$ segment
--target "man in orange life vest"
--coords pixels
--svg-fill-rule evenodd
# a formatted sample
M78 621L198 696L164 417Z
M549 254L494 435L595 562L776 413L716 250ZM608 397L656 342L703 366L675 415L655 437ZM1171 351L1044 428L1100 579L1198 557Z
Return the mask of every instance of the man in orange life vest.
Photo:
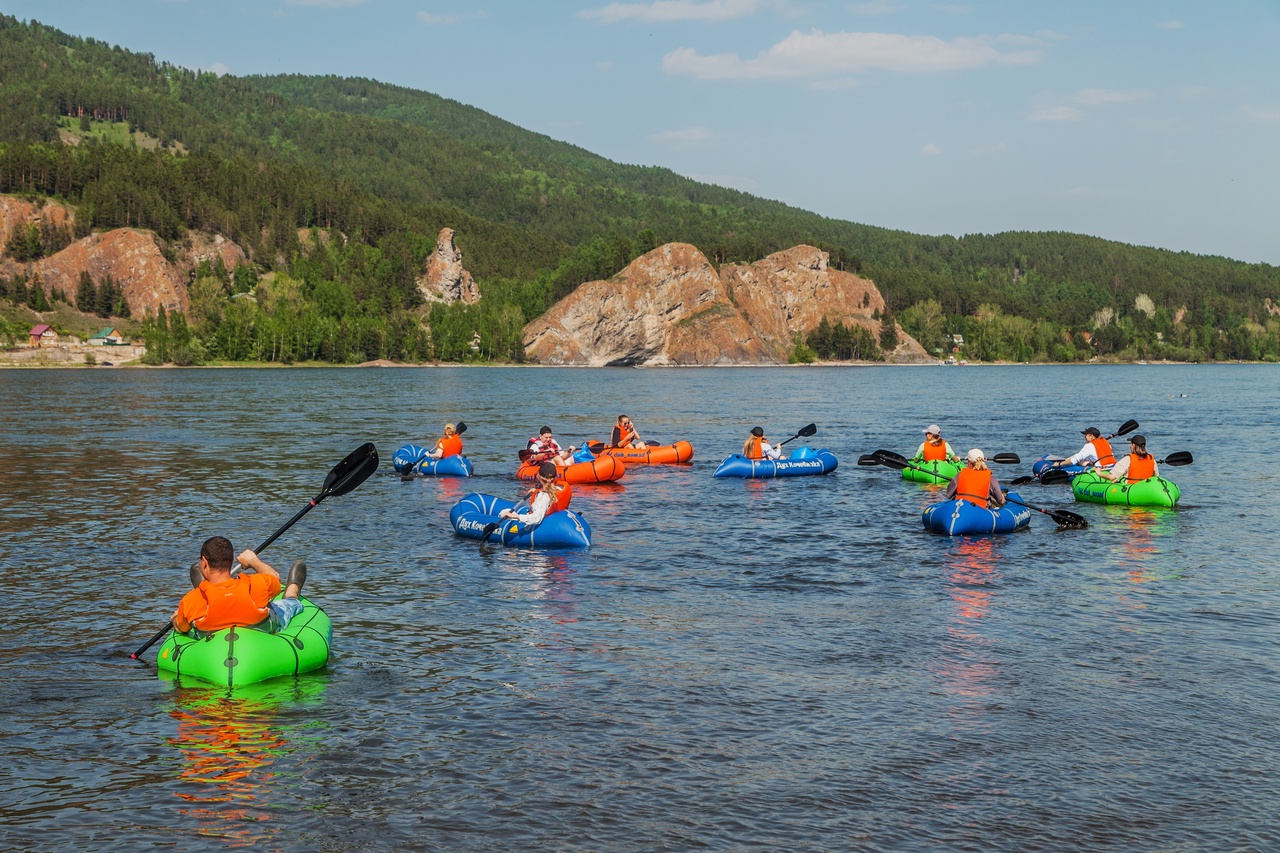
M742 455L748 459L757 460L768 459L775 460L781 457L780 447L771 446L764 434L762 427L756 426L751 429L749 438L744 443Z
M994 509L1003 506L1005 502L1004 496L997 478L987 466L983 451L974 447L967 453L965 465L948 484L945 495L947 499L960 498L987 509L989 502Z
M1158 466L1153 456L1147 452L1145 436L1135 435L1130 438L1130 453L1117 462L1109 471L1098 471L1100 476L1113 481L1119 481L1123 478L1129 484L1136 483L1149 478L1159 476Z
M427 454L431 458L441 459L461 454L463 446L461 437L457 433L455 424L447 423L444 429L444 436L436 442L435 449Z
M1056 462L1050 467L1063 467L1069 465L1093 465L1100 468L1109 468L1115 464L1115 458L1111 446L1107 440L1101 437L1100 431L1095 427L1090 427L1081 432L1087 438L1084 446L1075 454L1065 459Z
M245 549L237 558L241 566L256 572L231 574L233 549L230 540L216 535L202 545L199 563L191 567L193 583L198 568L201 580L198 585L184 596L172 618L175 630L184 634L193 627L206 632L232 627L258 627L273 633L283 630L303 606L299 596L306 577L306 565L300 560L290 569L284 599L272 601L281 589L281 580L277 571L263 561L253 551Z
M940 436L940 427L936 424L932 424L923 430L925 434L925 441L921 443L912 461L917 462L927 462L938 461L959 462L959 458L950 445Z

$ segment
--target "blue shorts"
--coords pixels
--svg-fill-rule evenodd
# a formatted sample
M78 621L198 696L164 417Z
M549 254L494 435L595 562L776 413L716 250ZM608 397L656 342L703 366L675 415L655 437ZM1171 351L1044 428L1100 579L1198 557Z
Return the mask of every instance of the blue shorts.
M269 613L268 622L269 626L267 630L271 633L278 633L286 628L289 623L303 608L302 600L295 598L281 598L268 603Z

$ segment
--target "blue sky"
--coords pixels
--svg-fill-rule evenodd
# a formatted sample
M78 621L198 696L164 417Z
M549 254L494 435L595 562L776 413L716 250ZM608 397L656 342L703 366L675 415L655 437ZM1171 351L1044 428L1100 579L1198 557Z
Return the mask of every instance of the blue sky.
M792 204L831 217L926 234L992 233L1009 230L1070 231L1136 244L1280 265L1280 3L1275 0L928 3L905 0L645 0L638 2L371 0L0 0L0 10L191 67L240 74L293 72L367 77L437 93L617 161L669 167L679 173Z

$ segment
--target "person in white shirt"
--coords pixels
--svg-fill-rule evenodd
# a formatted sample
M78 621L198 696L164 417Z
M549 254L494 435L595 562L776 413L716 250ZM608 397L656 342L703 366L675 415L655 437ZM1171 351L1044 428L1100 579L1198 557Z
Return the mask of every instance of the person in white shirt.
M1089 427L1081 432L1087 440L1081 450L1066 459L1055 462L1051 467L1063 467L1071 465L1095 466L1101 468L1110 468L1116 461L1110 445L1107 439L1102 438L1099 430L1095 427Z
M514 520L531 527L540 524L551 509L560 490L556 482L557 472L555 464L548 461L540 465L534 490L530 495L529 506L503 510L498 514L501 518Z
M762 427L758 426L752 428L749 438L744 443L742 455L748 459L758 460L763 459L778 460L781 456L780 446L776 448L770 444L764 434Z

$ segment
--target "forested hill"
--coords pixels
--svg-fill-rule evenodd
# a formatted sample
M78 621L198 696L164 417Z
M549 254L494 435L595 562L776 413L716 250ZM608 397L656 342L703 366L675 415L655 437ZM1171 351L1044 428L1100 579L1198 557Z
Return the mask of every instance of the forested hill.
M295 302L332 325L293 333L289 357L519 358L519 327L584 281L610 276L639 254L665 242L692 242L716 263L750 261L803 242L831 251L832 264L873 277L904 326L931 349L944 349L951 334L963 334L968 358L1079 360L1097 355L1136 358L1277 358L1280 352L1280 269L1139 247L1066 233L1040 233L931 237L835 220L728 189L695 182L662 168L618 164L440 96L361 79L287 76L238 78L185 69L95 40L0 15L0 192L56 197L78 208L77 228L146 227L172 242L191 229L221 232L243 246L261 274L270 270L297 282ZM431 308L427 332L414 281L440 227L452 227L485 296L478 305ZM216 310L195 331L210 358L244 356L219 349ZM327 228L348 238L310 246L298 234L302 228ZM325 334L364 341L340 355L317 348ZM266 306L252 322L264 328L277 321ZM467 347L474 329L486 340L477 356Z

